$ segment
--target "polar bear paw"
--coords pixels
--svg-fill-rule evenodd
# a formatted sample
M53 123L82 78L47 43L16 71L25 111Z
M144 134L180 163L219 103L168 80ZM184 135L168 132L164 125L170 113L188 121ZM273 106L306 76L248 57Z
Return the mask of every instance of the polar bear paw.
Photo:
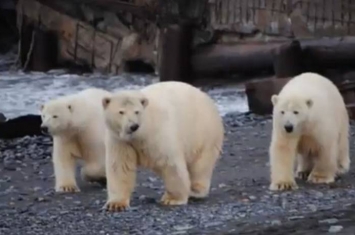
M56 192L63 193L69 193L80 192L80 189L75 185L61 185L63 186L59 186L56 188Z
M310 175L310 171L298 171L296 175L298 176L296 177L302 180L307 180L308 176Z
M281 181L273 183L272 182L269 188L269 189L273 191L280 191L291 190L295 190L299 188L294 180L290 181Z
M121 212L126 210L130 208L129 203L127 200L122 200L118 201L110 201L106 202L106 203L103 208L104 209L111 212Z
M161 204L169 206L184 205L186 205L188 202L188 197L185 198L187 199L178 199L172 196L170 193L166 192L165 192L161 199Z
M331 175L326 175L315 172L313 172L309 175L308 180L308 182L316 184L321 184L325 183L326 184L333 183L335 181L335 177Z
M348 163L344 164L339 164L337 172L337 175L342 175L348 172L350 168L350 164Z
M190 196L190 197L198 199L206 198L208 196L209 192L209 188L204 185L205 184L197 183L192 183L191 187Z

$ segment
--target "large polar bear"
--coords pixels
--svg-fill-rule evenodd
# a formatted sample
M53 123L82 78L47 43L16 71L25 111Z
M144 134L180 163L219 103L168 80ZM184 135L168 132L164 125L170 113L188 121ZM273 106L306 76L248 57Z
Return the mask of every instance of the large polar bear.
M108 199L104 207L110 211L120 211L129 207L131 194L135 184L137 166L142 166L150 169L162 177L165 187L165 192L161 199L161 203L165 205L180 205L187 204L189 196L193 197L202 198L208 195L215 165L220 156L224 137L224 130L223 123L214 101L203 92L193 86L180 82L162 82L145 87L141 90L131 90L121 91L102 100L108 129L106 143L106 164Z
M331 81L324 77L317 74L308 72L297 76L292 79L286 84L278 95L273 95L271 99L274 107L273 112L273 125L271 145L269 150L271 170L271 190L279 190L296 189L297 185L294 179L294 160L298 159L297 174L298 177L313 183L329 183L334 182L336 174L346 173L349 169L350 162L349 153L349 117L342 97L337 88Z
M53 136L53 149L52 158L54 167L55 181L55 190L58 192L76 192L80 191L77 185L75 177L75 172L76 160L82 160L84 164L81 170L82 179L92 182L96 181L105 184L105 129L106 127L103 114L102 99L112 93L96 88L90 88L77 93L65 96L46 102L41 108L42 125L41 126L42 130Z

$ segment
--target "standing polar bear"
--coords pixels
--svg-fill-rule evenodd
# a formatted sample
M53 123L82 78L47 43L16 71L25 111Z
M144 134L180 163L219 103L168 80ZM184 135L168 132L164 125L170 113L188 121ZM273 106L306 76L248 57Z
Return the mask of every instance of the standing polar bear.
M104 120L102 103L102 99L111 93L101 89L94 88L90 88L77 93L55 99L48 102L41 106L42 130L53 136L53 148L52 159L54 167L55 181L55 192L76 192L80 191L77 185L75 177L75 170L76 160L81 159L84 164L81 170L81 175L83 179L92 182L96 181L104 184L106 179L105 174L105 146L104 139L106 126Z
M161 199L163 205L182 205L187 204L189 196L200 198L206 197L209 192L212 176L216 162L220 158L224 136L223 122L213 101L208 95L193 86L180 82L161 82L146 87L141 90L121 91L102 100L108 130L106 138L106 164L108 199L105 208L110 211L120 211L129 207L131 194L134 189L137 166L142 166L150 169L162 177L165 185L165 192Z
M324 77L314 73L304 73L293 78L286 84L278 95L273 95L271 99L274 107L273 112L273 123L272 138L270 148L271 181L270 190L277 190L296 189L297 185L294 179L294 162L297 156L298 163L297 170L297 176L310 182L315 183L329 183L334 182L336 174L346 173L349 169L350 164L349 151L349 117L342 97L337 88L331 81Z

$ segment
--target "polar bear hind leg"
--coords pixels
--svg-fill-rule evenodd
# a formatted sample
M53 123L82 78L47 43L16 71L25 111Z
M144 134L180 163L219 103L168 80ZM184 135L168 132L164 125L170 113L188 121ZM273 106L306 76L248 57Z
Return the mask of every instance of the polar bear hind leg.
M343 132L339 139L338 160L338 169L337 174L344 174L348 172L350 167L349 145L348 133L345 134Z
M310 155L312 154L298 154L297 159L298 162L297 167L297 173L296 171L297 178L304 180L306 180L311 172L313 168L313 156Z
M161 203L164 205L184 205L188 203L188 200L190 188L190 182L189 175L186 164L183 157L175 157L176 162L173 164L169 164L162 168L160 173L163 179L165 186L165 192L161 199Z
M99 183L99 184L104 186L106 185L105 166L100 166L98 163L94 162L87 162L81 169L81 178L86 181L88 182L95 183L93 182Z
M215 149L205 148L195 159L194 161L190 163L188 169L189 169L191 184L190 197L197 198L204 198L208 196L210 189L211 181L216 162L220 154L219 150Z
M314 160L314 167L311 173L308 178L308 181L314 183L330 183L334 182L337 169L337 162L338 148L338 144L333 142L334 143L328 143L327 147L325 149L324 146L320 149L319 154Z

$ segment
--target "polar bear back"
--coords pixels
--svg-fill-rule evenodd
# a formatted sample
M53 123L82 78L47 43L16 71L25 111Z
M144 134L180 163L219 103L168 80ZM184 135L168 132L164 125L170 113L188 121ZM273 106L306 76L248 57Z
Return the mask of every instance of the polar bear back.
M216 106L213 101L208 95L196 88L188 84L180 82L172 82L162 82L146 87L141 90L147 97L149 101L148 109L150 120L150 124L159 125L163 125L171 131L173 135L176 134L184 147L185 151L191 152L195 152L208 145L220 149L223 141L224 130L223 123ZM151 127L155 129L158 127Z
M105 90L97 88L90 88L73 95L73 99L74 105L76 105L79 109L83 111L83 114L87 112L88 112L92 113L90 114L96 116L98 115L103 117L103 112L98 112L102 110L103 110L102 103L102 99L105 97L109 96L111 93Z
M91 107L90 110L101 110L103 109L102 104L102 99L105 97L109 96L111 93L105 90L98 88L91 88L84 90L79 92L79 93L72 95L72 97L77 103L78 106L82 104L86 106L87 107Z
M72 106L74 115L73 114L73 118L79 119L73 122L78 124L77 128L78 128L80 135L85 137L85 139L97 139L91 135L103 135L105 130L104 117L102 103L102 99L110 95L111 93L105 90L97 88L89 88L72 95L67 96L62 98L67 100Z

